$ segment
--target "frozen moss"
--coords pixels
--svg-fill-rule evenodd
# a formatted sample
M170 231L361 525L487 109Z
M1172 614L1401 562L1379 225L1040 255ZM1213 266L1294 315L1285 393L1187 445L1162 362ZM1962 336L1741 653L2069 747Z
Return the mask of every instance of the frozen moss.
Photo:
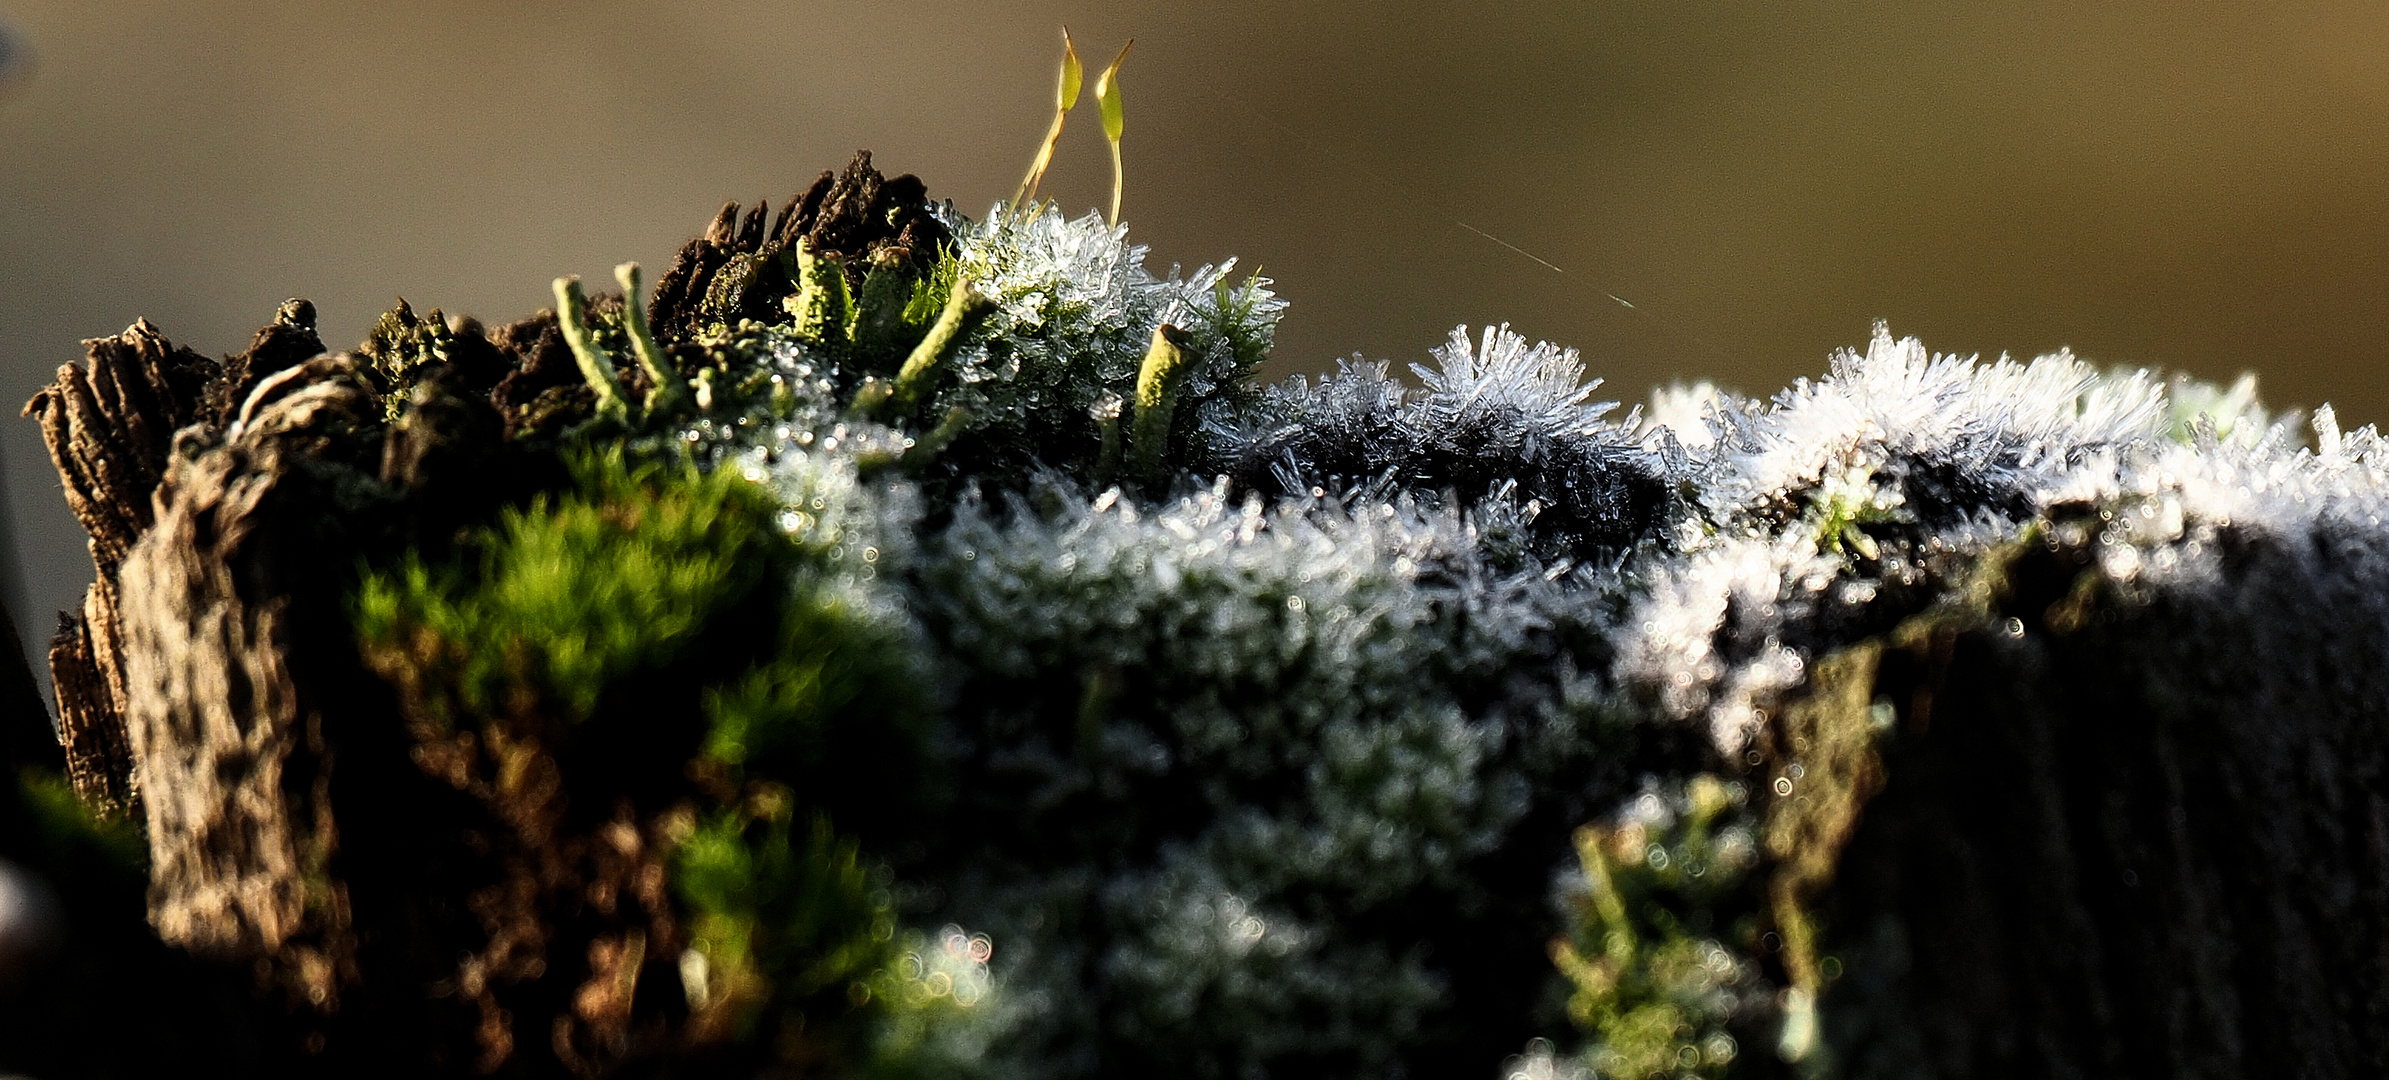
M2238 387L2099 370L2064 352L2026 362L1938 356L1887 331L1766 401L1697 385L1620 416L1569 348L1465 327L1409 371L1358 357L1329 377L1257 385L1283 303L1232 261L1156 274L1122 225L1031 203L970 220L860 160L782 207L726 208L646 295L626 264L618 297L558 282L558 310L494 331L399 306L352 360L283 363L312 334L302 305L269 328L277 352L178 375L228 404L173 451L230 479L313 475L356 497L360 584L342 612L373 677L318 807L350 813L349 789L414 801L427 838L326 827L311 896L351 896L443 1024L425 1060L600 1074L663 1061L716 1070L1021 1078L1470 1075L1541 1078L1876 1074L1933 1058L1903 959L1962 938L1884 898L1919 841L1869 807L1955 815L1951 832L2012 855L1925 782L1951 753L1952 679L2083 689L2063 650L2125 658L2144 686L2117 706L2208 723L2274 774L2301 753L2337 807L2379 773L2366 719L2389 564L2380 541L2389 450L2318 410L2309 440ZM2040 801L2066 828L2097 831L2175 796L1990 740ZM2287 750L2167 690L2166 656L2192 657L2316 723L2342 752ZM71 384L38 403L63 439L98 422ZM2072 707L2024 697L2017 729L2077 738ZM2286 610L2348 616L2349 644L2280 624ZM2214 643L2303 642L2256 671ZM2091 921L2130 904L2084 885ZM2354 835L2326 812L2296 836ZM2145 745L2100 745L2141 769Z

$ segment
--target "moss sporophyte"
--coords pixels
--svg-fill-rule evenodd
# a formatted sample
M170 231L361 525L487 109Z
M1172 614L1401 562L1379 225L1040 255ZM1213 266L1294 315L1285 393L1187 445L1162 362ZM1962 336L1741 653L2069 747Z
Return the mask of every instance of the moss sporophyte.
M146 852L157 933L276 998L253 1029L343 1067L404 1054L414 1072L998 1077L1462 1075L1504 1060L1518 1077L1866 1076L1959 1059L1950 1075L2028 1074L2126 1045L2195 1073L2240 1051L2158 1038L2173 1014L1970 1012L1949 971L1997 979L2011 999L2158 1000L2115 971L2146 971L2200 1008L2271 1009L2181 942L2237 941L2231 910L2384 915L2311 849L2345 822L2273 831L2252 802L2191 802L2188 776L2251 791L2239 768L2315 786L2315 806L2365 805L2389 615L2383 442L2319 412L2311 446L2248 391L2096 369L2063 352L2024 363L1934 355L1887 332L1769 400L1700 387L1619 416L1575 352L1494 326L1458 330L1403 382L1383 360L1260 386L1283 301L1232 261L1156 276L1119 220L1120 58L1094 81L1116 175L1113 213L1070 218L1036 195L1085 74L1067 35L1053 121L1013 199L974 221L862 156L771 212L729 205L653 285L624 263L610 293L558 278L554 310L496 329L399 304L354 355L324 356L307 304L288 304L246 354L210 361L136 325L36 400L103 575L55 651L70 779L27 788L59 850ZM2238 908L2148 907L2136 881L2213 881L2218 851L2273 869L2234 877ZM2029 958L2092 942L2131 959L2104 966L1982 959L1985 940ZM2295 954L2357 991L2374 978L2321 950ZM2278 626L2280 612L2322 610L2345 632ZM2181 665L2219 665L2234 680L2185 691Z

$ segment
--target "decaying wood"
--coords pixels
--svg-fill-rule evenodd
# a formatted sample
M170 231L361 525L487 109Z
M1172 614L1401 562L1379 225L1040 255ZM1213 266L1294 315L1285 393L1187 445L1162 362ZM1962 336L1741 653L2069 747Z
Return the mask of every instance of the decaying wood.
M225 1042L256 1045L273 1071L617 1075L627 1061L709 1044L680 1030L686 1002L665 989L688 942L667 889L666 865L692 814L674 756L661 757L665 788L644 802L622 799L602 769L577 778L540 730L459 732L425 722L402 677L386 679L360 657L346 608L359 568L409 549L441 553L465 530L566 479L551 436L590 414L590 394L549 313L493 330L462 320L449 353L411 360L408 383L395 384L360 357L324 355L308 303L290 301L243 352L217 361L175 346L147 322L87 345L88 363L68 366L25 409L40 422L71 507L90 535L95 579L79 612L65 617L50 652L67 774L88 807L133 813L146 833L149 925L200 982L234 989ZM706 296L720 260L809 241L861 274L872 257L934 262L946 237L911 177L884 180L861 157L769 222L761 206L717 231L713 263L668 285L659 313ZM771 290L755 290L739 303L769 303Z
M685 944L664 889L668 809L575 803L552 750L535 739L499 746L410 723L393 688L361 665L343 607L361 559L389 556L409 544L432 545L561 476L553 460L507 439L517 413L492 404L487 387L438 365L424 372L394 424L357 357L328 355L289 365L291 334L268 328L250 354L229 359L159 463L146 517L116 512L130 493L93 485L96 521L131 541L105 562L83 617L68 619L53 652L77 789L94 805L133 806L145 827L150 859L149 922L167 943L256 978L326 1061L404 1061L425 1069L521 1067L596 1076L665 1036L654 993L631 1009L641 968L671 964ZM127 475L109 457L152 446L126 438L118 413L77 405L75 371L34 407L63 424L62 459L89 476ZM553 329L534 322L490 341L520 377ZM148 344L134 359L152 364L172 352ZM116 710L110 672L129 692ZM150 343L155 333L139 326L127 338ZM122 366L113 348L94 365Z
M114 709L108 683L98 667L97 649L86 618L63 614L49 650L49 664L59 708L58 733L64 752L67 778L84 803L111 813L133 807L132 756L120 715Z
M2202 587L2170 590L2150 605L2118 599L2082 550L2037 549L2019 560L1997 618L1976 625L1927 622L1885 651L1874 699L1897 709L1901 732L1884 750L1886 785L1868 802L1821 912L1851 973L1830 997L1849 1077L2122 1076L2126 1077L2389 1076L2389 685L2389 618L2374 593L2316 596L2306 558L2361 566L2359 559L2260 536L2234 537L2228 572ZM2332 611L2331 619L2280 619L2272 612Z
M742 305L758 318L772 315L773 306L796 289L784 258L800 248L841 261L851 289L860 291L870 266L885 259L908 264L916 275L926 276L953 240L951 233L928 209L926 185L911 173L886 178L872 165L870 152L862 151L842 171L824 171L806 191L790 198L775 219L763 201L741 213L737 202L725 205L703 234L685 244L657 285L650 318L658 335L669 338L684 334L700 321L700 309L710 296L722 296L720 276L751 275L758 287L741 287Z
M175 431L199 418L205 386L220 370L215 362L173 345L144 319L116 337L86 340L88 368L63 365L52 384L34 396L23 412L37 419L61 478L68 505L87 532L97 577L75 626L62 628L51 650L52 681L60 694L61 729L78 795L93 805L121 806L138 797L122 730L126 688L121 668L114 585L118 566L152 521L151 496L163 474Z
M79 796L94 807L127 807L140 800L125 725L129 688L122 662L118 578L121 565L154 520L153 496L166 473L177 433L189 427L217 427L256 381L323 351L314 329L313 305L296 299L284 304L275 321L259 331L250 349L220 363L174 345L144 319L115 337L87 340L87 368L64 364L52 384L30 399L23 413L38 420L71 509L88 534L96 574L80 614L60 629L50 653L53 685L59 695L60 737L69 760L69 775Z
M104 578L112 575L152 520L151 495L164 473L174 433L198 418L205 387L219 372L215 362L173 345L144 319L116 337L86 340L89 369L62 365L52 385L33 396L24 413L37 418L63 481L68 504L88 533L93 558Z
M339 456L357 456L368 433L377 452L379 403L344 359L323 358L270 376L246 400L220 446L173 461L157 496L158 517L120 569L125 667L135 672L126 712L130 748L147 792L143 803L152 860L151 916L161 938L203 955L235 959L270 956L311 1004L330 1005L354 956L345 890L327 871L339 841L330 803L334 756L323 735L323 709L293 673L292 593L310 591L290 575L309 568L283 561L313 519L340 506ZM309 470L302 461L329 456L332 469ZM359 491L346 501L365 503L373 493Z

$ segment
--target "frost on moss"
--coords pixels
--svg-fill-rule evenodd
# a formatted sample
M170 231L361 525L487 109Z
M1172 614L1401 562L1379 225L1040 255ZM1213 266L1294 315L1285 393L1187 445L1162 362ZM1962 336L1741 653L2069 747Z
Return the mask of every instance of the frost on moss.
M1739 1027L1747 1038L1750 1015L1767 1011L1755 963L1744 956L1739 941L1753 935L1753 912L1736 912L1730 901L1760 854L1749 825L1727 816L1748 799L1742 785L1699 773L1676 790L1659 790L1655 784L1628 804L1615 823L1585 826L1575 836L1581 875L1566 878L1564 901L1572 916L1569 934L1553 943L1553 961L1572 984L1567 1017L1593 1038L1584 1058L1601 1076L1638 1080L1664 1076L1722 1076L1741 1051L1732 1029Z
M1544 871L1506 863L1505 843L1574 812L1599 730L1597 679L1571 662L1566 640L1598 612L1540 577L1514 578L1484 568L1461 515L1408 502L1357 507L1237 498L1224 480L1208 492L1143 511L1114 491L1091 501L1061 489L1007 507L967 504L922 561L913 600L957 675L962 807L943 867L956 917L989 927L1015 956L1004 992L1041 999L999 1075L1077 1075L1088 1058L1231 1073L1304 1067L1368 1073L1402 1064L1458 1004L1524 1009L1539 979L1488 985L1461 962L1472 941L1513 932ZM1392 939L1358 929L1377 922L1410 928ZM1072 992L1087 984L1114 988L1100 999Z
M1164 278L1100 218L1000 207L983 223L938 211L954 242L927 273L872 269L857 295L831 264L800 249L780 314L732 319L715 303L667 345L693 401L616 435L637 459L702 471L698 489L768 504L784 565L726 560L886 630L939 702L934 751L952 803L888 835L901 897L868 917L970 925L991 941L977 1008L909 1029L955 1074L1075 1077L1125 1069L1194 1076L1430 1069L1569 1017L1586 1033L1572 1065L1602 1076L1719 1075L1750 1054L1830 1072L1825 996L1839 969L1822 903L1872 784L1875 667L1820 682L1818 666L1980 586L1980 565L2064 504L2163 506L2153 527L2311 516L2369 465L2373 436L2325 434L2320 454L2294 450L2245 395L2093 368L2063 353L2024 363L1935 356L1887 333L1767 402L1701 388L1614 420L1573 352L1494 328L1455 334L1409 387L1365 360L1322 380L1252 385L1281 303L1226 264ZM701 925L737 928L763 895L839 895L829 870L766 879L738 838L795 836L789 817L730 809L689 835L678 866ZM723 684L704 755L726 767L763 741L733 718L803 714L823 667ZM742 930L698 939L709 970L818 981L752 959ZM1847 684L1859 721L1799 728L1803 697ZM835 656L843 638L830 631L784 645L792 658ZM631 340L598 332L607 364L632 371ZM1534 900L1566 862L1560 922ZM922 325L939 297L971 318L940 331ZM1574 987L1564 1010L1548 1011L1556 974Z
M296 371L180 444L226 476L281 475L234 459L253 420L304 446L304 379L351 372L383 406L340 432L383 456L340 477L379 513L345 617L402 730L338 760L420 802L425 841L348 829L320 884L409 952L443 1028L426 1060L597 1074L658 1060L718 1069L993 1077L1465 1075L1498 1067L1523 1078L1887 1074L1935 1057L1916 1024L1959 1022L1905 964L1963 937L1884 899L1920 843L1889 813L1948 814L1947 747L1967 730L1950 679L2083 689L2065 656L2105 655L2146 676L2115 707L2194 718L2284 777L2292 753L2218 710L2165 696L2180 656L2262 689L2199 698L2295 709L2358 764L2308 754L2304 776L2377 776L2364 728L2389 567L2379 541L2388 450L2319 410L2309 440L2238 387L2099 370L2064 352L2023 363L1942 356L1888 333L1765 401L1696 385L1619 416L1573 351L1495 326L1458 330L1407 376L1357 357L1330 377L1257 385L1284 304L1232 261L1157 274L1122 226L1032 203L971 220L859 160L780 210L727 208L644 296L629 265L618 296L560 280L558 310L497 330L394 310L353 362ZM2178 806L2156 780L2118 790L1991 740L2044 805ZM2299 608L2349 615L2350 640L2263 631ZM431 503L480 469L526 475L443 517ZM2229 659L2275 638L2301 642L2279 685ZM2101 727L2022 699L2012 711L2065 734ZM2142 743L2099 746L2140 769Z
M1412 365L1423 389L1413 393L1388 377L1385 365L1357 360L1314 385L1300 378L1269 390L1220 449L1220 467L1256 490L1283 496L1368 491L1379 499L1400 491L1430 499L1456 499L1457 506L1517 527L1519 553L1549 565L1601 559L1660 536L1676 515L1667 461L1634 445L1634 420L1616 424L1605 419L1618 403L1591 400L1599 380L1586 383L1578 353L1542 341L1531 344L1505 327L1488 326L1474 343L1463 326L1434 354L1438 366Z
M2016 806L2025 835L1970 827L1952 792L1979 808L2012 803L2002 784L2109 808L2186 796L2116 792L2110 779L2013 743L2056 723L2134 732L2144 716L2191 715L2217 746L2251 739L2270 748L2248 762L2350 742L2350 760L2317 767L2316 784L2336 785L2371 756L2360 718L2368 691L2310 673L2364 648L2389 576L2374 558L2384 497L2379 436L2341 433L2327 408L2317 414L2311 448L2289 423L2269 420L2246 391L2088 368L2064 353L2022 364L1935 357L1879 331L1870 350L1838 356L1830 375L1760 404L1710 392L1688 464L1702 480L1704 526L1673 557L1649 563L1618 637L1620 689L1662 715L1700 723L1720 757L1750 770L1766 837L1764 940L1742 944L1782 995L1775 1015L1752 1028L1802 1074L1912 1075L1927 1061L1971 1061L1994 1072L2066 1067L2095 1055L2063 1016L1982 1023L2046 1023L2040 1048L1990 1050L1953 1017L1978 1014L1913 989L1949 975L1919 953L2011 933L2019 951L2080 949L1979 920L1954 938L1935 938L1915 898L1964 845L2084 843L2085 868L2057 857L2035 873L2103 875L2074 887L2093 894L2140 878L2105 861L2139 845L2114 819L2065 821ZM2188 862L2214 857L2205 847L2255 844L2288 882L2305 874L2271 822L2286 809L2240 804L2176 835ZM2271 702L2294 699L2309 750L2257 733L2282 724L2268 712L2220 709L2237 691L2179 689L2196 665ZM2285 598L2349 622L2346 644L2316 642L2260 609ZM2188 1070L2235 1057L2189 1040L2136 1048ZM2273 666L2243 664L2250 638L2310 641L2311 653ZM1968 700L1942 701L1943 680L2004 679L1986 716ZM2004 895L2017 913L2050 911L2067 892L2025 885ZM1968 651L1983 642L2053 650L2031 664ZM2188 948L2215 927L2192 920L2146 938ZM2053 994L2065 975L2011 973L2020 994ZM2100 941L2125 952L2151 933L2115 924ZM2150 748L2121 737L2103 749L2120 766ZM1875 807L1878 751L1891 765L1892 794ZM2017 734L1948 734L1966 718ZM2173 993L2205 995L2190 977L2171 970ZM1938 757L1965 739L1979 740L1965 761ZM1958 1041L1943 1047L1920 1041L1928 1027Z

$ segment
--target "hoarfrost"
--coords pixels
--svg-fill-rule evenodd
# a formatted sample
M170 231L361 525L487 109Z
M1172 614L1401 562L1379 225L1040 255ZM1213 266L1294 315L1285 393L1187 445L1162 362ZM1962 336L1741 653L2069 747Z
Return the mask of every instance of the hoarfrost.
M790 389L769 409L713 409L673 445L773 487L793 533L835 552L855 594L910 622L943 672L955 806L948 836L912 872L936 883L935 916L986 929L1006 945L969 992L985 999L956 1072L1075 1078L1161 1054L1179 1071L1256 1074L1299 1059L1377 1075L1402 1061L1410 1037L1483 987L1455 985L1447 947L1518 918L1486 878L1518 844L1551 843L1633 795L1621 730L1689 730L1708 762L1737 763L1766 715L1822 656L1949 598L1984 553L2055 521L2098 521L2102 567L2131 588L2193 591L2214 580L2231 537L2270 536L2316 596L2353 597L2388 574L2389 451L2376 431L2342 432L2328 408L2315 414L2313 444L2235 387L2098 369L2063 351L2027 362L1936 355L1878 324L1870 344L1763 402L1702 385L1659 394L1647 416L1595 399L1577 352L1494 327L1456 331L1406 387L1384 362L1354 357L1328 377L1248 387L1283 305L1257 280L1231 285L1232 262L1157 278L1122 227L1000 210L984 224L954 221L964 263L998 311L959 353L957 382L937 404L968 406L982 443L957 446L928 473L897 468L919 437L840 413L855 376L763 330L729 350ZM1146 345L1162 322L1188 329L1195 361L1167 478L1138 487L1100 473L1099 425L1123 423ZM1504 1069L1535 1080L1589 1074L1539 1043Z

